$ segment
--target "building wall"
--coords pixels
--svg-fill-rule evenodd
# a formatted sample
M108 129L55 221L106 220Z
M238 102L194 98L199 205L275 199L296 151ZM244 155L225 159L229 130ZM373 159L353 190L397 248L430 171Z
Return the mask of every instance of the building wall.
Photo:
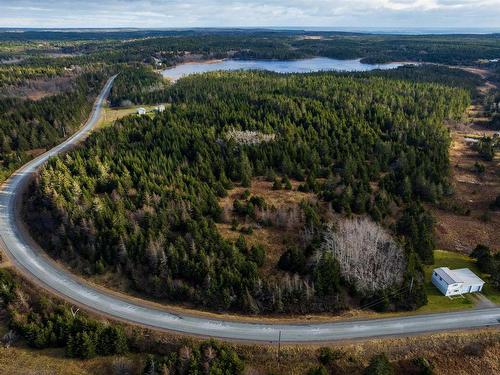
M448 284L438 276L437 276L435 272L433 272L432 277L432 283L445 295L447 295L448 291Z
M448 296L459 295L464 293L463 290L463 284L461 283L457 283L455 284L450 284L448 287L448 291L446 295Z
M447 284L445 280L441 279L434 271L432 274L432 283L446 296L450 296L464 294L468 293L479 292L482 290L483 284L475 284L463 283Z
M461 293L463 294L468 293L478 292L482 290L483 284L470 284L464 283L461 289Z
M458 295L464 293L462 287L461 283L449 284L447 284L445 280L441 279L435 272L433 272L432 277L432 283L446 296Z

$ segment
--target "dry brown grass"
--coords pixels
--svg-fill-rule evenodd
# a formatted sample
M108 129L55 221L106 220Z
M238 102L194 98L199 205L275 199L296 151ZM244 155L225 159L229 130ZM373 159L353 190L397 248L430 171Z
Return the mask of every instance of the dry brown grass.
M390 360L396 367L398 374L406 374L405 367L410 360L419 357L426 357L434 367L436 374L482 374L487 375L500 373L500 334L499 330L483 329L485 330L437 334L412 337L376 339L365 342L355 343L340 343L333 345L323 344L335 350L339 350L346 354L337 363L339 370L335 373L361 374L372 356L381 353L386 353ZM279 365L277 359L277 347L267 347L255 346L246 348L244 354L250 363L247 367L246 374L259 375L273 371L277 373L294 375L305 374L308 369L319 364L317 357L320 345L312 346L286 346L282 346Z
M244 235L245 240L249 246L262 245L266 250L266 257L262 272L267 274L273 270L279 259L286 249L286 244L298 239L298 233L290 230L282 230L271 227L270 228L264 227L263 228L255 229L251 235ZM233 231L231 228L231 224L221 223L216 225L219 232L224 238L235 242L241 234L237 231Z
M470 215L462 215L434 208L432 210L437 220L437 247L442 249L469 252L479 243L485 244L493 249L500 249L500 211L488 211L488 206L500 192L500 155L490 162L482 160L465 140L465 136L480 136L484 134L492 136L493 131L484 130L478 123L470 122L463 130L452 130L452 143L450 151L450 161L452 181L455 193L451 199L459 206L470 210ZM476 162L483 164L486 168L484 173L480 175L472 170ZM482 217L486 211L491 215L489 221L484 221Z
M137 108L133 107L129 108L111 108L107 106L103 108L103 109L97 128L100 128L109 126L117 120L137 112Z
M298 345L281 345L280 360L277 359L277 346L247 345L232 345L245 360L246 366L245 375L264 375L272 371L277 374L302 375L310 368L318 365L318 349L322 346L327 346L344 353L343 358L337 362L339 373L361 374L372 356L384 352L401 375L405 373L404 369L408 362L417 357L424 357L433 365L436 374L448 374L467 375L472 374L491 375L500 373L500 331L492 329L437 334L412 337L376 339L364 342L346 342L334 344ZM0 374L113 374L113 363L118 357L102 357L89 360L82 360L65 358L63 349L34 350L23 347L13 347L8 349L0 347ZM170 335L154 334L155 351L162 353L161 345L172 346ZM143 362L143 355L127 355L133 366L133 374L138 374Z
M234 188L228 192L228 196L220 200L221 207L228 205L231 207L234 200L242 195L245 190L249 190L252 195L257 195L262 197L266 200L267 204L277 207L293 204L298 204L304 200L316 200L314 193L305 193L297 191L297 189L301 183L295 180L291 180L292 190L273 190L272 187L273 183L268 181L261 177L257 177L252 180L251 187L247 188L239 186Z
M292 190L272 190L273 183L265 180L264 178L259 177L253 179L250 189L239 186L229 191L226 197L219 200L220 206L226 214L225 222L216 225L220 233L224 238L234 241L242 234L238 231L231 230L231 220L236 219L240 225L245 226L255 224L251 219L245 219L237 216L232 213L233 204L234 200L239 199L246 189L250 192L251 196L259 196L265 199L268 206L280 209L298 208L302 201L318 201L314 193L307 193L296 191L301 182L291 180ZM259 244L264 246L266 250L266 260L262 272L267 273L276 271L275 266L288 245L297 242L304 223L298 222L288 228L269 227L258 227L254 229L252 234L248 234L244 235L245 240L250 246Z
M13 347L9 348L0 348L0 374L23 375L35 374L39 375L46 374L77 375L92 374L101 375L112 374L112 363L115 358L111 357L97 358L89 360L77 360L64 357L64 351L59 349L35 350L19 347Z
M488 121L484 116L484 107L479 100L468 109L468 118L464 122L450 126L452 141L450 152L451 180L455 193L451 199L457 206L470 210L470 215L462 215L432 207L433 214L437 220L437 247L442 249L458 251L469 253L478 243L484 244L495 250L500 250L500 212L488 211L488 206L500 192L500 156L489 162L481 159L476 151L465 141L464 137L493 136L494 132L485 127ZM487 80L489 74L487 70L475 68L462 68L465 70L479 75ZM483 95L496 88L494 83L487 81L478 89ZM472 170L476 162L482 163L485 167L485 172L480 175ZM484 216L485 212L489 214L489 219L485 221Z

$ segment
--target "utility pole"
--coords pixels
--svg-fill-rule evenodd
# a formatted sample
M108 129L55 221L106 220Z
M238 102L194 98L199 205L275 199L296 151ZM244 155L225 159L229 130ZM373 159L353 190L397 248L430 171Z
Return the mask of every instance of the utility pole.
M414 279L413 277L412 277L410 285L410 289L409 292L411 293L413 285Z

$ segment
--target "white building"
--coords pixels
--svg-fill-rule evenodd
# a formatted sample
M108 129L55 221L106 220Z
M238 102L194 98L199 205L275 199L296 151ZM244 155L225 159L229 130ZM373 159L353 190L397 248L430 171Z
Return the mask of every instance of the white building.
M165 111L165 105L160 105L156 107L156 111L159 113L161 113Z
M459 295L467 293L480 292L485 282L467 268L451 270L447 267L441 267L433 270L432 277L432 283L446 296L450 296Z
M141 107L142 108L138 108L137 110L137 114L141 115L145 115L146 113L146 109Z

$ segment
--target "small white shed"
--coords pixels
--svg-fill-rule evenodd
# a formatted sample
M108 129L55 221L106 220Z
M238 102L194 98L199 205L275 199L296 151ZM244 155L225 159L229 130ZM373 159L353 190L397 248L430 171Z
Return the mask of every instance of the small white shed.
M137 114L141 115L145 115L146 113L146 109L142 107L137 109Z
M159 113L161 113L165 111L165 105L160 105L156 107L156 111Z
M483 289L484 281L467 268L451 270L447 267L441 267L433 270L432 277L432 283L446 296L451 296L464 294L468 293L479 292Z

